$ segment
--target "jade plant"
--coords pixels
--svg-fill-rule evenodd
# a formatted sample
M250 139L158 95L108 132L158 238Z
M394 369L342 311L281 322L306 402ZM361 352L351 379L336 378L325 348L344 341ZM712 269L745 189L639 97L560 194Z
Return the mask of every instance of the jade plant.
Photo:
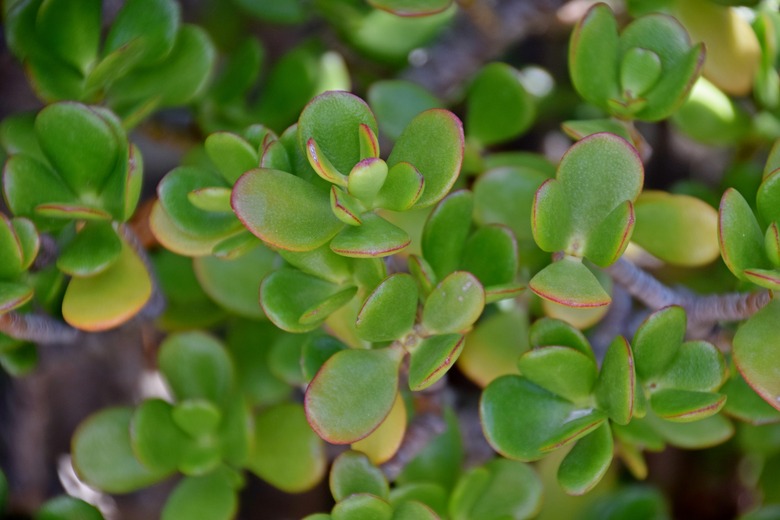
M22 112L0 98L0 158L3 162L0 238L0 387L9 391L0 440L0 512L51 520L126 517L137 499L143 518L226 520L239 517L357 520L707 518L708 503L744 520L775 517L780 506L780 389L778 343L780 268L780 18L775 0L628 0L622 3L506 2L375 0L251 0L217 1L128 0L120 5L94 0L8 0L3 7L3 34L14 60L0 60L5 82L30 89ZM49 436L34 428L57 429L63 416L76 425L67 454L25 445ZM553 18L572 27L538 37L551 45L512 45ZM101 405L59 412L72 390L85 387ZM60 457L44 469L29 462L32 451ZM63 381L67 387L46 393L35 386ZM52 394L51 405L35 406L42 394ZM104 393L97 378L117 387Z

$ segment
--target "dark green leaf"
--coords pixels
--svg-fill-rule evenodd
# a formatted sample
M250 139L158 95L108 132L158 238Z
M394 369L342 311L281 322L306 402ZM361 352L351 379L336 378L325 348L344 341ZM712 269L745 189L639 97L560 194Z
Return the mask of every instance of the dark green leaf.
M463 189L450 194L441 201L428 216L423 231L421 244L423 256L441 280L457 269L468 237L472 218L473 206L473 194Z
M66 495L62 495L46 501L37 512L35 516L35 520L104 520L103 516L97 508L83 500Z
M563 489L570 495L584 495L602 480L612 461L614 448L611 430L608 423L603 423L600 427L578 441L570 452L566 455L558 469L557 478Z
M631 419L633 414L636 388L636 378L633 355L628 341L621 337L617 337L610 345L603 361L595 390L597 402L607 413L613 422L623 425L628 423Z
M411 349L409 372L409 386L412 391L419 391L425 389L440 379L457 360L464 346L464 336L455 334L433 336L425 339Z
M184 446L190 441L174 421L172 415L173 407L168 403L160 399L146 400L134 411L130 425L130 435L134 454L143 465L147 467L163 473L169 473L175 471L178 467L182 457Z
M592 357L572 348L560 346L549 346L528 351L519 358L518 365L521 375L533 383L557 395L575 403L583 402L590 396L598 374L598 369Z
M87 223L76 236L72 242L65 247L57 260L57 267L64 272L73 276L91 276L102 272L118 259L122 250L122 243L110 223L97 221Z
M632 342L637 374L642 381L661 375L672 362L677 355L684 339L686 328L686 312L681 306L669 306L652 314L644 321L635 334Z
M401 339L405 333L409 332L414 324L417 310L418 294L417 286L411 276L407 274L399 273L386 278L365 300L357 316L356 329L359 336L363 339L374 342Z

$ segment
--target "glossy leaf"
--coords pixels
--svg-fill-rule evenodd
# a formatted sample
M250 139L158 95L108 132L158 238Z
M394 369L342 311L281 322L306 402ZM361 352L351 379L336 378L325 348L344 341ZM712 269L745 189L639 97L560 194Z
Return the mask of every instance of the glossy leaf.
M420 114L414 118L399 137L387 161L390 168L401 162L409 162L421 173L425 180L425 188L422 195L415 204L416 207L425 207L434 204L443 198L454 184L458 176L463 156L464 141L462 125L455 115L448 111L439 109L431 109Z
M780 302L773 300L765 307L740 326L734 338L733 349L734 362L747 383L768 403L780 411L780 380L777 376L776 371L777 341L776 326L780 309Z
M151 279L143 263L136 253L123 241L121 254L108 268L93 276L72 278L66 291L62 305L63 319L74 327L90 331L98 331L113 328L132 318L148 301L152 292Z
M683 308L678 306L670 306L653 313L644 321L635 334L632 342L637 374L640 379L644 380L661 375L677 356L685 335L686 327L686 314Z
M216 165L222 175L231 186L245 172L258 166L259 158L256 150L246 141L237 135L226 132L218 132L208 136L205 140L204 145L207 153L212 162Z
M389 169L387 177L374 202L375 206L395 211L404 211L412 207L419 199L424 191L425 185L425 181L422 175L414 166L407 162L399 162Z
M36 214L35 209L39 205L56 201L62 203L75 202L76 197L70 187L46 165L38 160L25 155L16 155L11 157L6 161L3 171L3 192L9 208L14 215L27 217L32 220L44 230L54 227L60 227L62 223L41 218Z
M565 257L561 260L551 264L535 275L529 282L529 288L540 297L566 306L587 308L604 306L610 303L611 298L605 291L593 273L576 258Z
M168 336L161 346L158 358L159 368L170 388L178 400L191 399L207 399L219 405L225 402L233 385L233 369L231 361L221 343L211 336L201 332L185 332Z
M228 520L236 514L238 507L238 496L228 468L202 476L192 477L186 477L176 486L166 502L161 514L161 520L175 520L183 518L195 518L200 516L216 520Z
M409 386L412 391L419 391L425 389L439 380L457 360L464 346L464 336L458 334L435 335L423 340L411 350L409 369Z
M598 380L595 389L596 399L599 404L607 413L613 422L623 425L628 423L633 415L636 387L636 378L633 355L628 341L621 337L617 337L610 345L604 358Z
M441 201L428 216L423 231L421 244L423 256L441 280L458 268L465 246L471 224L473 208L473 194L463 189L450 194Z
M372 464L378 465L387 462L396 454L406 434L407 420L407 410L400 392L396 397L393 406L385 420L368 436L352 444L351 448L367 455Z
M401 339L404 334L410 331L414 323L417 310L418 294L417 285L409 274L398 273L386 278L365 300L357 316L356 327L357 332L362 339L374 342Z
M485 287L512 283L515 279L517 272L519 257L517 241L509 228L505 226L495 225L488 225L479 228L471 235L465 245L461 265L462 269L475 275Z
M341 501L352 495L362 493L369 493L383 499L389 498L389 485L383 473L376 466L372 465L364 454L353 451L346 451L337 457L333 464L329 482L331 493L336 501Z
M367 203L370 203L381 189L388 175L388 168L386 163L381 159L372 157L362 160L355 165L349 173L348 188L350 194Z
M360 214L364 211L363 205L355 198L336 186L332 186L330 190L330 204L333 214L342 222L351 226L357 226L362 225L363 221Z
M689 341L682 344L677 355L672 363L661 376L654 379L654 386L658 388L674 388L682 390L709 392L716 391L726 380L728 373L723 356L715 346L705 341Z
M530 345L535 348L547 346L563 346L575 349L589 357L595 361L595 357L591 348L590 344L584 334L579 330L567 323L560 320L545 317L538 320L532 325L529 331L529 337Z
M246 227L262 240L273 246L294 251L306 251L314 249L325 243L335 235L343 225L332 213L327 196L305 181L288 173L276 170L254 169L243 175L235 184L232 200L232 205L236 214Z
M570 74L577 92L588 101L603 108L607 99L618 97L618 68L615 63L618 55L619 40L617 22L609 7L605 4L595 4L575 26L570 40L568 57Z
M482 313L485 303L484 289L478 280L471 274L464 271L456 271L448 276L437 285L428 297L423 308L422 317L422 325L429 334L440 334L457 333L469 329Z
M570 495L584 495L602 480L612 461L614 445L610 428L608 423L604 423L595 430L579 440L563 460L558 469L557 478L563 489Z
M118 259L122 251L122 243L111 225L106 222L91 222L86 224L73 240L63 251L57 259L57 268L70 275L83 277L96 275L105 270Z
M362 216L363 221L361 226L349 226L342 229L331 242L331 249L340 255L357 258L374 257L381 257L393 254L407 247L411 241L409 235L402 229L373 213L367 213Z
M486 146L496 144L517 137L527 130L532 123L535 115L535 108L533 100L519 80L519 72L509 65L502 63L489 63L482 68L470 86L467 96L468 111L465 121L465 128L467 136Z
M133 454L130 437L130 424L133 413L130 408L107 408L91 416L80 425L73 436L71 450L74 468L81 479L90 485L110 493L126 493L148 486L164 477L166 472L156 471L142 465Z
M283 403L260 413L255 418L254 450L249 466L253 472L276 487L290 493L299 492L309 489L321 479L325 471L326 462L323 442L319 439L309 426L302 406L291 403Z
M547 452L576 440L592 431L606 420L605 413L588 407L583 408L554 395L522 377L507 374L493 381L484 391L480 403L480 413L484 432L490 445L504 456L523 461L537 460L543 457ZM517 405L524 402L521 414Z
M354 442L370 434L385 418L390 411L396 395L398 384L398 371L403 352L398 348L386 348L379 350L346 350L338 352L325 363L307 388L305 399L307 418L314 429L323 439L336 444L345 444Z
M664 419L671 421L685 422L698 420L716 413L722 408L726 400L726 396L714 393L672 389L655 391L650 398L650 404L655 414Z
M591 393L598 374L597 366L592 358L572 348L559 346L549 346L528 351L519 358L518 365L521 375L536 385L549 391L556 395L575 403L583 402Z

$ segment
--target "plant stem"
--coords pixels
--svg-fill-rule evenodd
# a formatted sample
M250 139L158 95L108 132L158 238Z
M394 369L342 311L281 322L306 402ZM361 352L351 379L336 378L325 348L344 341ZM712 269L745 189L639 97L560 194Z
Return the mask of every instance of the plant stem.
M29 341L39 344L71 344L83 339L83 332L76 329L45 315L31 314L22 314L12 311L0 315L0 332L16 339Z

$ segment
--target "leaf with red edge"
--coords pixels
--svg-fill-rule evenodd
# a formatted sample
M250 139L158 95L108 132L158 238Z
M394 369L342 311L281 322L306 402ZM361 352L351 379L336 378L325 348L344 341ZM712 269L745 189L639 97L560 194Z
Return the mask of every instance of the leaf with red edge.
M777 324L780 319L780 301L773 300L739 327L733 341L733 351L734 361L739 371L750 386L768 403L780 411L780 366L777 362L780 357L780 337L777 333Z
M529 282L529 288L542 298L571 307L601 307L609 304L611 299L592 272L581 263L580 259L565 257L559 261L552 263L536 274Z

